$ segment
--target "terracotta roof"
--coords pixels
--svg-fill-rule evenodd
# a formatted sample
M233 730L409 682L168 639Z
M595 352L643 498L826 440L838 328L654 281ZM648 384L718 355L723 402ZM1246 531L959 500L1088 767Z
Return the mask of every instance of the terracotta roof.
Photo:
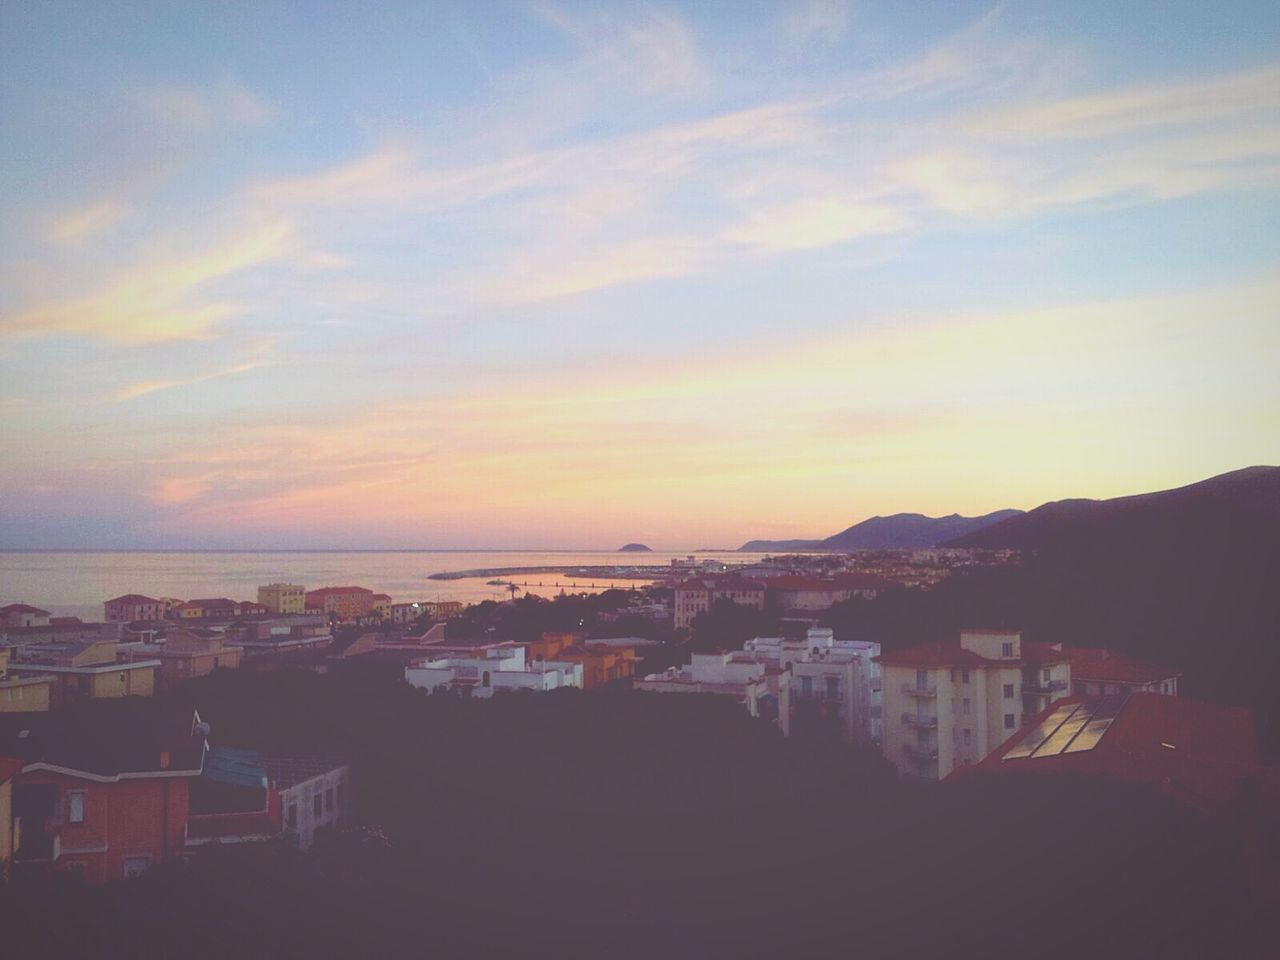
M916 645L900 650L881 654L873 659L885 666L913 667L923 669L956 666L969 666L980 667L991 666L1020 667L1026 665L1042 665L1067 661L1068 657L1054 645L1021 641L1021 658L1013 659L987 658L960 646L959 638Z
M133 594L127 594L105 601L105 603L112 604L116 604L121 603L133 605L142 604L157 604L161 601L143 595Z
M323 597L335 594L348 594L352 593L363 594L370 594L374 593L370 589L356 586L339 586L335 587L326 587L306 592L306 598L317 597Z
M1071 697L1051 705L979 764L957 768L950 778L975 774L1041 773L1098 776L1128 782L1149 783L1204 813L1224 813L1247 791L1249 782L1260 783L1265 791L1280 800L1280 769L1262 764L1257 750L1253 714L1246 708L1186 698L1142 692L1130 694L1094 748L1075 752L1005 759L1005 755L1058 707L1083 701Z
M1151 683L1179 676L1180 670L1131 657L1123 653L1094 648L1063 646L1063 653L1071 662L1072 679L1135 683Z
M0 608L0 615L4 615L14 613L33 613L47 616L49 612L33 606L22 603L15 603Z

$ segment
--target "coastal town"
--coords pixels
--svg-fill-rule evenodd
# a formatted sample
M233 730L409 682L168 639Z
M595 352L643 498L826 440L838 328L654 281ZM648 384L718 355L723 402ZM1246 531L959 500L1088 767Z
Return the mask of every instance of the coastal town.
M733 568L721 560L689 558L624 590L548 598L529 596L476 605L398 598L361 586L263 583L253 599L157 597L134 593L104 599L101 620L88 622L17 602L0 609L0 875L14 885L59 872L97 883L142 874L162 862L189 860L211 845L279 842L305 852L319 835L371 825L361 809L360 756L287 754L227 738L183 692L216 675L318 674L336 680L360 676L439 698L483 701L512 696L630 696L670 704L687 697L729 705L784 738L817 739L880 755L904 783L927 784L973 777L1083 775L1150 787L1213 822L1232 826L1255 885L1272 890L1280 875L1257 844L1275 831L1280 799L1280 769L1263 760L1249 709L1182 695L1182 668L1088 643L1037 642L1014 625L970 624L922 643L900 644L846 630L840 613L903 591L923 597L958 571L1006 569L1019 563L1016 551L930 550L844 555L792 555ZM548 615L580 615L574 628L540 629ZM720 631L721 621L733 622L739 641Z

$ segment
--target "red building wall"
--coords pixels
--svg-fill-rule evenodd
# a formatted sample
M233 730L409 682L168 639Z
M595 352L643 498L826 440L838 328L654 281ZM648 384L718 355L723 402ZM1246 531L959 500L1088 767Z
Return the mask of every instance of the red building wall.
M86 880L97 882L123 877L125 858L148 855L153 865L180 855L183 850L189 799L187 777L167 777L129 779L111 783L103 783L45 771L20 774L20 782L26 784L50 784L57 788L57 798L48 829L58 832L61 852L55 864L58 869L82 869ZM85 795L85 822L77 824L69 822L69 792L82 791ZM22 829L39 829L38 825L24 824Z

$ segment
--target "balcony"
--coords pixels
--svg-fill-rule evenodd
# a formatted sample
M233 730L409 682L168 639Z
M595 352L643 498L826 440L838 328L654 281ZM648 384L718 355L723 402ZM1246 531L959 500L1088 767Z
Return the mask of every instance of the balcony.
M902 691L905 695L926 698L937 698L937 686L921 686L910 684L902 684Z
M1024 680L1022 684L1022 694L1051 695L1057 693L1064 693L1067 689L1067 680L1055 680L1045 681L1041 679L1034 680Z
M903 745L903 751L904 755L919 760L936 761L938 757L938 748L936 745L924 746L907 740Z
M902 722L905 725L923 729L936 729L938 722L937 716L926 716L908 712L904 712L901 716Z

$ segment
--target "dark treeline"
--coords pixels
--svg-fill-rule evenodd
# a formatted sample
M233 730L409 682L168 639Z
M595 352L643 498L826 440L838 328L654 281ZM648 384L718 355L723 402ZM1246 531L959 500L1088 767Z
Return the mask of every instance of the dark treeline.
M8 955L244 957L523 956L982 956L1015 951L1037 956L1262 956L1265 917L1246 890L1234 847L1211 826L1147 790L1059 779L981 778L927 789L899 782L880 756L824 739L785 739L734 704L701 698L611 691L519 695L477 702L427 694L377 676L217 673L180 691L211 722L213 742L280 752L340 755L353 762L358 826L321 838L306 856L275 845L208 848L189 866L167 865L139 879L92 889L67 883L12 886L0 894L0 922Z

